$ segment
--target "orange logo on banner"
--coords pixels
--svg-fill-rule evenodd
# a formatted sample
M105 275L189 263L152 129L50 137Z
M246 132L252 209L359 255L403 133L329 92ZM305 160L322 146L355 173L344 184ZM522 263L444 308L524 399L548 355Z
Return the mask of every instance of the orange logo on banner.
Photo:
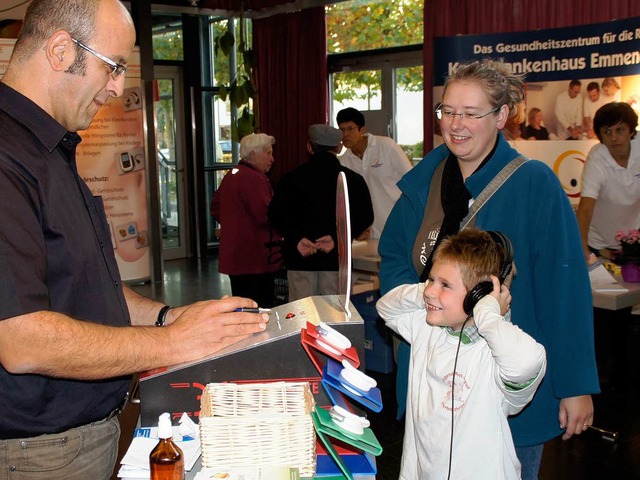
M586 158L585 154L577 150L568 150L557 157L553 166L553 170L559 179L564 190L570 198L579 198L581 191L581 174Z

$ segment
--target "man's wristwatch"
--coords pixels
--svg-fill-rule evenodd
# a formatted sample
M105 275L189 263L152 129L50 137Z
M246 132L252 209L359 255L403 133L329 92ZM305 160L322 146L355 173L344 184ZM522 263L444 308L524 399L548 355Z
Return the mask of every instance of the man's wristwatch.
M155 321L155 326L160 327L161 327L165 326L167 313L172 307L168 305L164 305L159 311L156 322Z

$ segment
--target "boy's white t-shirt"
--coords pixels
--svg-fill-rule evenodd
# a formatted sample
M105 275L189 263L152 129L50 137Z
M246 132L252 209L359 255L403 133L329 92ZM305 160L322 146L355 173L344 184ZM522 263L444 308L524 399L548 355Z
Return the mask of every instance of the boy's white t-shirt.
M474 311L478 329L494 346L493 353L484 337L471 344L461 344L456 369L453 453L451 478L458 480L469 479L520 479L520 465L515 452L507 417L520 411L532 398L543 377L546 365L544 347L499 315L499 305L493 297L487 296L480 301ZM452 380L458 337L445 328L428 326L422 296L424 284L399 286L386 295L377 303L378 311L390 327L401 335L412 345L410 363L406 422L400 480L446 479L448 474L452 416L451 411ZM509 390L504 384L503 377L519 383L534 379L527 387L520 390ZM497 354L503 366L502 371L493 355Z

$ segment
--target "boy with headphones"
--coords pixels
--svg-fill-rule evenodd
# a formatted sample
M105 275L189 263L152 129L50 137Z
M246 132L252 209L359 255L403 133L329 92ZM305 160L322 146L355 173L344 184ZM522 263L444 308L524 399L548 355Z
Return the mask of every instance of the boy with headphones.
M443 240L434 254L434 262L427 283L397 286L377 302L377 309L389 327L412 345L405 431L400 479L476 479L481 478L520 479L520 464L516 455L507 417L516 414L530 402L545 373L546 359L544 347L510 321L508 310L511 298L507 285L513 260L513 250L509 240L504 234L468 228Z

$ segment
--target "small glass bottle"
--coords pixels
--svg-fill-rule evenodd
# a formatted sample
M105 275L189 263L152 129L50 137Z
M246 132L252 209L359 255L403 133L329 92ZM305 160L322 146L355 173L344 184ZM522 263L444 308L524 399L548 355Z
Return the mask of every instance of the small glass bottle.
M159 417L158 430L158 436L160 440L151 452L149 457L150 463L150 480L184 480L185 476L184 471L184 459L182 451L172 440L172 427L169 413L164 413Z

